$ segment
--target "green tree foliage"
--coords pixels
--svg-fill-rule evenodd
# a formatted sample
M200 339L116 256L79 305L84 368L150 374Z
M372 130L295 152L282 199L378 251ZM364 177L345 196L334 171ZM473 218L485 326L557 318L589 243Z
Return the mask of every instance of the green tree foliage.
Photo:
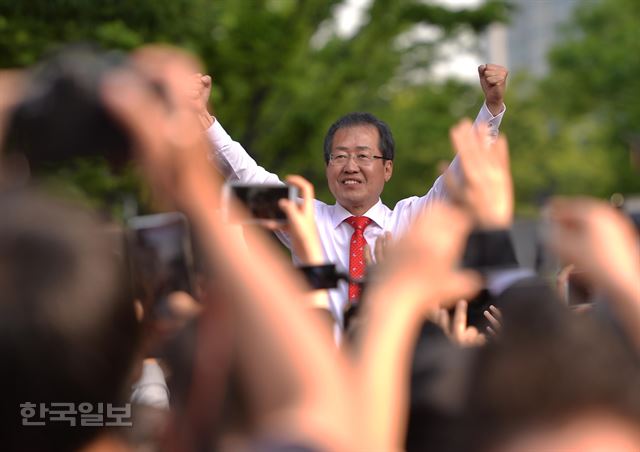
M421 128L430 122L441 123L450 116L450 105L441 106L429 99L430 92L439 97L441 88L449 93L470 95L479 106L477 92L463 87L436 87L399 81L403 72L418 64L426 68L433 60L435 43L417 45L404 49L398 47L397 38L420 23L441 26L444 38L464 28L481 29L494 19L505 16L504 3L493 1L478 9L453 12L412 0L375 0L368 11L368 21L351 37L342 37L330 32L326 41L318 45L316 37L328 29L332 9L339 1L297 2L270 2L279 6L257 14L242 1L226 2L225 12L230 18L228 22L222 18L216 45L218 57L212 60L211 68L219 89L215 102L217 115L232 134L266 167L278 173L300 172L314 182L321 197L331 199L325 188L322 143L325 132L333 121L349 111L370 111L389 121L399 142L399 153L405 160L385 194L386 200L393 203L401 197L414 193L412 169L420 176L419 192L425 191L432 182L433 158L428 161L418 152L431 145L424 138L418 141L403 140L405 132L416 133L407 124L407 119L414 125L416 116L422 118ZM452 121L445 121L439 136L446 138L447 127ZM422 58L408 62L408 56L414 57L421 51Z
M633 0L604 0L597 3L589 4L577 10L574 26L568 33L568 39L551 53L550 58L554 73L561 83L554 86L552 79L543 85L552 97L557 96L560 86L571 87L573 96L558 96L559 101L558 107L565 120L573 118L596 125L598 132L591 135L585 145L592 148L601 147L606 150L616 171L616 178L613 190L640 191L640 175L631 169L629 154L630 145L637 139L640 132L640 84L640 71L640 33L640 4Z
M398 158L394 180L385 194L385 200L391 204L401 197L425 192L437 174L435 168L438 160L451 157L447 135L447 128L462 115L475 115L481 101L478 88L456 83L427 84L422 78L406 75L425 70L436 60L436 50L442 40L464 30L480 32L491 22L505 18L507 10L504 0L490 0L478 8L453 10L416 0L372 0L363 25L351 36L341 36L332 29L332 17L339 0L93 0L0 0L0 67L29 66L48 51L68 42L95 41L106 47L129 50L144 43L163 42L184 46L198 54L214 78L214 106L216 114L234 137L239 140L260 163L277 173L300 172L312 180L320 190L320 196L329 199L324 187L323 136L331 122L346 112L360 110L370 111L389 121L398 142ZM434 26L440 31L438 39L399 45L400 38L419 24ZM95 192L102 196L107 183L99 183Z
M569 194L583 193L606 197L615 192L640 193L640 168L634 168L630 159L630 148L640 135L640 103L636 102L640 95L640 32L637 25L640 21L640 4L633 0L600 0L580 3L574 16L565 28L565 35L549 54L550 70L548 75L540 81L519 77L512 81L507 99L510 113L503 129L509 136L512 150L512 164L521 211L527 210L547 195L554 193Z

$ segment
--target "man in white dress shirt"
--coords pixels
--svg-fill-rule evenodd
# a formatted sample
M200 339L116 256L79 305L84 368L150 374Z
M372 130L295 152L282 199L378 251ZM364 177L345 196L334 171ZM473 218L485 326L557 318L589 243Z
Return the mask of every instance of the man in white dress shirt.
M326 260L335 264L339 271L349 273L350 257L354 250L350 248L355 239L354 228L350 217L367 217L363 232L365 241L372 249L377 238L389 231L395 238L403 233L415 217L435 200L447 199L443 176L439 177L424 196L415 196L399 201L393 210L381 203L380 196L386 182L390 180L393 172L394 142L388 126L370 114L354 113L339 119L329 130L325 139L324 154L328 186L337 201L332 206L316 200L315 205L316 221ZM212 157L227 180L248 183L269 183L280 182L279 177L258 165L248 154L241 145L230 137L217 119L213 119L207 131L213 150ZM480 82L486 98L474 124L487 123L492 136L496 136L505 108L503 102L504 91L508 72L504 67L490 64L478 67ZM344 310L352 294L347 283L340 283L338 288L330 291L330 309L338 325L342 325ZM204 97L208 98L212 79L204 75L201 79ZM278 233L278 238L290 249L290 240L286 234ZM457 163L455 158L447 171L456 171ZM212 117L203 111L203 125Z

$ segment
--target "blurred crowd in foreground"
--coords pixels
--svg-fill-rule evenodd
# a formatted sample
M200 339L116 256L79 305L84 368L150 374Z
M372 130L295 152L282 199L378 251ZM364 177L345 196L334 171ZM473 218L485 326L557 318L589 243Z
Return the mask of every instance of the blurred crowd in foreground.
M385 123L366 113L348 114L328 130L324 153L327 181L337 203L332 207L314 199L314 187L301 176L286 177L286 196L258 198L258 209L223 195L225 181L278 189L283 182L262 168L224 130L207 105L212 83L195 58L177 49L152 46L124 55L77 48L60 52L23 74L2 74L0 234L0 382L5 391L0 410L0 449L8 451L214 450L297 451L475 451L640 451L640 236L630 217L606 202L587 198L554 198L541 211L545 247L561 264L557 279L550 281L518 265L510 238L514 204L507 138L498 134L507 70L492 64L478 68L485 101L475 124L465 119L450 130L455 159L425 196L404 199L391 211L378 199L393 170L394 140ZM47 192L39 177L41 169L63 166L82 156L104 156L115 169L134 164L162 214L131 218L126 226ZM272 239L273 232L293 253L294 263ZM272 218L264 207L275 202L278 211Z

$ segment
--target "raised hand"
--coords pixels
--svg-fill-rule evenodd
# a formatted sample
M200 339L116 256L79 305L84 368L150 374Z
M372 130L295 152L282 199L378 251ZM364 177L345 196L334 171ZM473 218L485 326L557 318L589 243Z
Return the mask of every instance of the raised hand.
M364 305L367 322L361 337L361 352L358 369L358 392L362 413L366 413L362 420L370 450L401 450L404 443L408 409L407 405L411 358L418 332L427 315L462 298L472 297L481 287L480 277L475 272L461 270L457 268L472 221L461 210L441 204L435 203L391 249L380 269L380 275L371 286ZM387 365L390 361L394 362L393 366Z
M494 64L485 64L478 67L479 78L482 89L485 95L485 101L489 109L494 116L503 111L504 95L506 87L506 82L508 74L508 70L502 66Z
M137 51L133 57L135 71L120 71L107 78L102 89L103 100L113 113L130 131L136 144L137 157L157 197L174 205L182 205L193 201L192 191L202 190L218 190L219 181L207 160L208 148L201 131L198 115L186 87L199 67L197 61L185 53L172 48L151 46ZM164 96L160 97L150 86L149 80L163 87Z
M283 229L290 234L292 250L300 259L303 264L308 265L324 264L325 260L320 240L315 222L314 203L315 194L313 185L303 177L296 175L290 175L285 179L289 184L298 187L301 197L300 203L295 200L281 199L279 203L280 208L284 211L287 217L288 223Z
M378 289L380 293L389 290L388 297L395 298L398 290L419 291L418 299L423 303L421 313L425 314L430 310L439 308L442 303L450 302L473 295L479 289L479 280L475 272L457 270L457 265L463 251L472 222L468 215L459 209L442 204L434 204L429 211L422 215L408 232L392 246L388 253L383 266L387 276L382 278L382 286Z
M638 236L631 222L615 209L604 202L587 198L554 198L547 207L545 213L550 222L548 242L551 247L566 264L573 264L590 275L598 285L608 288L623 282L634 282L640 294L640 246Z
M488 130L485 124L475 128L469 120L463 120L451 129L450 135L453 146L457 153L460 171L447 171L445 178L447 190L453 201L462 205L467 208L478 226L485 229L495 229L508 228L512 224L514 205L513 184L510 170L508 145L505 137L500 135L495 142L490 143L488 139Z
M214 119L209 110L209 99L212 87L212 80L211 76L200 73L197 73L192 76L190 81L189 81L188 94L194 109L197 113L200 123L204 130L208 129L213 124Z
M555 198L547 207L545 214L548 221L547 243L564 263L574 264L581 269L595 287L605 292L620 322L625 328L629 336L640 351L640 239L632 223L618 211L603 201L587 198Z
M374 247L373 254L368 244L365 245L364 253L366 265L368 266L384 262L386 255L391 247L392 247L393 239L391 232L387 231L385 233L377 237Z
M475 327L467 325L467 316L468 304L466 300L461 300L456 303L453 319L452 320L447 309L440 309L435 315L435 323L438 324L452 342L462 347L468 347L484 345L486 341L485 335L481 333Z

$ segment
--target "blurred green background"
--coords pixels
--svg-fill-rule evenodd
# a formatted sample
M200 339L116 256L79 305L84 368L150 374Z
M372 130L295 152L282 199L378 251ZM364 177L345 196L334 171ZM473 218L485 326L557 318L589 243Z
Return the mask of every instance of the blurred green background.
M227 130L266 168L281 175L297 172L313 181L322 200L332 201L324 180L322 141L326 130L334 120L348 111L370 111L389 123L398 145L394 176L382 197L389 207L403 197L425 193L437 176L437 163L452 158L447 131L461 116L475 117L483 98L478 84L416 76L436 64L444 41L462 32L478 36L494 21L508 22L515 9L507 0L489 0L476 7L451 9L441 5L414 0L372 0L365 21L350 37L333 32L331 26L338 0L0 0L0 68L25 67L37 61L41 56L67 42L96 41L106 48L132 49L145 43L162 42L183 46L197 54L214 78L213 109ZM580 1L561 38L549 53L549 72L542 78L522 73L510 75L506 102L508 111L500 129L509 136L519 215L531 215L548 195L584 193L607 198L613 192L640 193L640 176L633 170L631 148L640 144L640 2L633 0ZM73 169L55 171L49 178L71 184L94 204L112 208L133 185L130 176L115 176L100 162L88 162ZM437 39L400 45L403 36L418 24L428 24L441 30Z

